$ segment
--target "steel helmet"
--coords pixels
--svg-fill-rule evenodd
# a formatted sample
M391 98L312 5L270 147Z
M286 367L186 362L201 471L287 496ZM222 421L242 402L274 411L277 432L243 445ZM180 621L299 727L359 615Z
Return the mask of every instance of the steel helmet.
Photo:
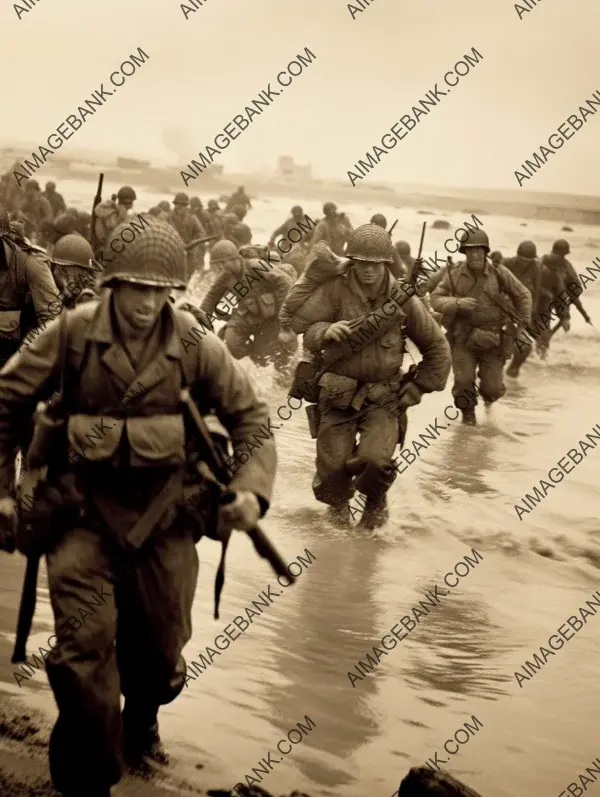
M176 194L173 201L173 205L180 205L186 207L189 205L189 198L187 194L182 192Z
M531 241L527 240L520 243L517 249L517 256L525 258L532 259L537 257L537 251L535 243Z
M26 185L26 190L30 190L32 189L38 191L40 191L40 186L38 181L34 180L28 180L27 184Z
M552 252L559 255L564 256L570 253L570 246L568 242L563 239L555 241L552 248Z
M355 229L347 245L345 256L354 260L368 262L378 262L393 263L393 248L390 236L386 231L379 226L374 224L364 224Z
M148 210L148 214L154 217L160 216L161 212L162 213L161 209L157 206L153 206Z
M238 223L231 229L230 234L234 241L239 246L250 245L252 241L252 232L249 226L243 223Z
M323 206L323 214L326 215L330 212L336 212L337 210L337 206L335 203L331 202L326 202Z
M215 199L210 199L208 202L208 209L211 210L216 209L214 210L219 210L220 208L218 201Z
M54 264L66 266L74 265L87 268L92 268L90 261L93 259L93 251L88 241L81 235L77 233L63 235L56 243L52 255L52 260Z
M398 255L402 256L406 256L410 257L411 253L411 248L410 244L406 241L401 240L395 243L395 248Z
M192 197L190 201L190 206L193 207L202 207L202 202L199 197Z
M490 253L489 239L485 231L477 229L478 230L469 231L464 239L460 242L459 253L464 254L466 248L477 247L481 247L485 248L486 252Z
M186 266L186 255L183 242L176 231L170 224L146 216L150 224L130 242L124 242L120 236L123 231L131 228L126 224L120 224L112 232L107 243L106 248L111 250L111 259L106 260L104 273L101 279L101 285L106 286L115 281L123 281L137 284L161 287L183 288L187 287ZM112 246L115 241L120 241L120 252Z
M302 215L304 212L302 207L300 206L293 206L291 209L291 215L294 216Z
M166 212L170 212L171 211L171 207L169 202L165 200L164 200L160 202L159 203L157 207L161 210Z
M239 220L237 216L230 212L224 213L223 220L225 226L234 226L238 224Z
M54 191L56 188L56 183L52 181L48 181L50 182L47 182L45 188L49 191Z
M133 202L138 198L133 188L129 186L122 186L117 193L117 200L122 203L127 202Z
M236 216L239 221L242 221L245 217L247 213L245 206L241 205L234 205L231 209L231 214Z
M65 212L58 215L54 220L52 224L56 232L61 235L66 235L75 232L79 223L79 218L68 212Z
M216 243L210 252L210 266L240 257L240 254L236 245L232 242L228 240L221 240Z
M387 221L386 217L381 214L376 214L371 218L370 223L381 227L385 230L387 227Z
M0 235L10 233L10 219L8 211L6 207L2 204L0 204Z

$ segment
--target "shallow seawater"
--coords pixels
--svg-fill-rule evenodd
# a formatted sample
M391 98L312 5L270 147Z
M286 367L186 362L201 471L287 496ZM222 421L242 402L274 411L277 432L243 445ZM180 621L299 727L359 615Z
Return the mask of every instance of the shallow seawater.
M556 334L547 361L531 358L518 381L509 382L506 397L487 411L479 405L480 426L471 430L443 417L451 392L431 395L409 413L408 444L437 419L448 428L399 476L390 491L391 521L378 533L340 532L327 524L311 490L315 449L301 408L277 432L279 463L274 499L264 527L289 562L305 559L295 586L283 589L241 533L231 541L220 621L212 620L214 576L221 548L207 539L200 544L201 574L194 611L194 636L185 651L189 661L195 660L270 585L273 602L161 713L164 739L192 768L198 763L226 788L243 779L270 752L279 760L260 784L274 794L297 788L311 794L391 796L409 767L433 758L485 797L539 796L561 792L600 752L600 744L589 731L600 712L600 698L595 687L600 621L594 616L521 687L513 675L600 587L600 501L596 484L600 453L594 450L530 512L519 519L514 507L600 420L597 397L600 380L600 334L584 324L574 308L572 332ZM425 596L437 585L447 593L394 649L380 655L380 662L353 685L347 675ZM526 231L515 220L481 216L494 247L510 255L526 233L544 253L561 234L556 224L530 222ZM422 219L411 209L350 207L349 215L356 225L378 210L399 221L397 232L415 244ZM249 220L259 241L281 221L291 202L258 200ZM599 253L600 229L571 233L572 260L580 273ZM285 402L285 391L275 383L273 370L247 365L273 413ZM51 616L44 581L31 648L47 639ZM315 725L285 757L276 751L276 744L308 716ZM452 756L442 746L466 723L479 728ZM600 289L592 283L581 297L590 315L600 321ZM442 580L466 556L473 560L479 557L451 590ZM448 232L430 231L425 254L441 251ZM439 213L456 226L471 215ZM317 203L306 202L305 210L318 214Z

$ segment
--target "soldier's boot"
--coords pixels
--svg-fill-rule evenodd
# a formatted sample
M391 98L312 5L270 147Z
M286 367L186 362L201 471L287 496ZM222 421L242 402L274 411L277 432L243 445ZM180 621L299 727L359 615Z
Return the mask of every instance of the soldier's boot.
M351 524L350 521L350 509L348 501L338 501L327 506L326 513L326 519L334 525L340 528L349 528Z
M389 511L387 501L387 494L375 499L368 497L363 514L357 527L369 530L374 530L384 525L389 520Z
M466 409L461 409L462 415L462 424L474 426L477 424L475 409L473 408L468 408Z
M520 366L516 364L514 360L513 360L508 367L506 371L506 376L513 378L518 378L520 371Z
M123 731L124 757L128 766L133 769L138 769L152 761L163 766L169 764L169 758L165 752L160 739L157 720L158 708L151 711L128 710L127 699L123 712Z

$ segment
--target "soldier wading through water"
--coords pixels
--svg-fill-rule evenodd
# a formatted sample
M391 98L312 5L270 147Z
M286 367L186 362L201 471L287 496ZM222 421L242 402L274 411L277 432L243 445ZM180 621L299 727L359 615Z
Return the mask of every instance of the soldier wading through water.
M449 347L442 332L418 297L412 295L394 314L385 309L394 304L390 298L399 285L388 268L395 260L390 235L378 225L366 224L352 232L345 254L350 260L348 270L317 287L292 320L291 329L298 334L304 333L304 346L316 355L349 341L351 350L348 357L334 361L318 382L318 429L316 433L316 474L312 484L315 498L328 505L328 517L337 524L347 526L350 521L349 501L357 490L367 498L360 526L371 529L382 525L388 518L387 493L396 476L392 458L397 443L402 445L406 431L406 409L420 403L423 393L444 390L450 369ZM406 336L415 343L423 358L406 383L401 381ZM370 318L375 318L377 330L364 345L354 343L359 327L368 328Z
M528 325L531 319L532 299L530 291L504 265L494 265L488 257L490 250L488 235L482 230L476 230L467 234L458 251L466 256L466 261L447 268L443 278L431 296L432 306L442 317L452 349L452 363L454 374L453 394L456 406L463 413L463 422L472 425L476 423L475 407L478 403L475 382L478 371L480 383L479 391L487 406L504 396L506 390L503 379L504 363L512 354L518 327Z
M51 503L51 538L43 541L57 642L45 661L59 713L50 741L50 766L54 787L66 797L110 797L110 787L120 779L125 763L136 767L147 755L161 759L157 719L159 707L174 700L184 686L186 667L181 651L191 636L191 611L199 569L195 545L200 535L183 503L183 485L193 478L190 466L195 441L188 438L179 395L186 385L203 414L214 411L238 447L269 422L268 407L259 401L246 375L216 336L207 332L200 345L183 349L181 341L197 323L194 317L173 307L168 292L186 286L184 244L170 225L156 220L105 267L102 300L87 302L57 318L28 346L12 357L0 373L0 510L6 529L15 513L14 488L15 430L37 400L56 390L63 358L65 417L61 444L52 447L45 496ZM270 438L240 467L230 485L236 500L218 510L205 501L213 533L219 516L222 528L251 529L268 509L275 472L275 444ZM84 626L74 630L64 619L74 617L96 589L108 597ZM61 341L66 345L66 356L61 359ZM2 547L10 548L6 530ZM171 497L157 509L160 497ZM119 695L126 697L122 714ZM92 434L101 425L103 436Z

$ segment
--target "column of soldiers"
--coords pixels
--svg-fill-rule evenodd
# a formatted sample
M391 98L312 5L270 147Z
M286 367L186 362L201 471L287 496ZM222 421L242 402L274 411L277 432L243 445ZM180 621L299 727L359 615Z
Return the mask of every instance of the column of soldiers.
M185 646L191 636L191 615L198 574L196 544L203 535L225 540L232 530L251 531L269 509L275 473L275 442L262 434L270 415L238 360L248 356L261 366L271 361L289 384L289 364L302 334L303 349L289 393L306 399L317 452L313 491L331 524L350 528L350 501L357 491L366 497L359 528L376 529L389 519L387 493L397 476L392 457L407 435L407 412L429 393L444 390L451 368L454 372L453 396L466 424L476 423L476 382L486 405L504 396L504 371L515 377L532 349L517 345L537 314L548 313L577 275L567 259L568 243L558 240L551 254L539 261L534 243L522 242L514 258L493 262L486 233L472 231L459 247L466 260L429 275L406 241L394 244L382 214L355 229L333 203L326 203L317 226L281 258L276 244L305 216L298 205L264 245L255 244L245 218L252 205L241 188L221 207L216 199L203 203L182 193L148 211L149 224L126 245L113 248L132 215L136 192L126 185L87 220L87 227L56 200L52 220L37 216L31 234L49 249L34 244L0 208L0 548L46 557L56 643L43 658L59 710L48 753L54 786L64 797L108 797L125 770L169 763L158 733L158 709L176 698L186 684ZM230 454L258 434L264 442L237 467L228 486L233 501L221 503L184 404L187 390L202 417L212 419L213 445ZM14 462L20 450L28 463L42 460L44 468L28 515L19 501ZM185 289L206 258L214 281L199 303ZM423 357L417 365L403 369L407 339L413 341ZM85 624L68 622L88 600L96 609ZM541 355L548 350L550 332L535 341ZM53 430L52 445L38 445L44 428ZM568 305L558 311L563 328L569 330ZM217 335L210 331L214 319L226 322ZM52 406L52 424L41 423ZM187 498L196 495L193 512Z

